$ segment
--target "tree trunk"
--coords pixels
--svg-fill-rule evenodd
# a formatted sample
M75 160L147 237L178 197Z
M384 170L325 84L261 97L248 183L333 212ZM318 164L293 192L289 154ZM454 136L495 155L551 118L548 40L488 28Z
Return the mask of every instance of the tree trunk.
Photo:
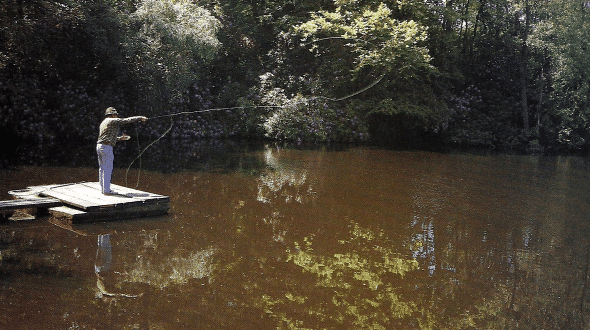
M484 10L485 10L485 2L482 0L480 0L480 6L477 13L474 25L472 39L470 43L469 48L470 57L473 57L473 51L474 43L477 37L478 29L480 21L481 22Z
M538 103L536 117L536 132L538 136L540 132L541 122L541 116L543 111L544 101L544 97L543 99L544 94L545 84L545 68L544 70L545 63L543 63L541 67L541 72L538 85Z
M528 52L527 51L527 45L526 45L528 37L530 21L530 13L529 0L525 0L525 27L523 33L520 64L520 73L521 95L521 111L523 123L523 128L525 133L529 133L529 114L528 107L527 84L527 64L526 66Z
M527 85L526 81L527 67L525 61L526 50L526 46L523 45L522 53L522 57L520 63L520 73L521 95L521 112L523 123L523 128L525 133L528 133L529 129L529 117L528 106Z
M459 35L460 37L462 36L463 47L462 48L462 54L465 54L466 52L468 41L468 33L469 29L467 27L468 16L469 12L469 8L471 0L467 0L464 12L463 13L461 19L461 23Z

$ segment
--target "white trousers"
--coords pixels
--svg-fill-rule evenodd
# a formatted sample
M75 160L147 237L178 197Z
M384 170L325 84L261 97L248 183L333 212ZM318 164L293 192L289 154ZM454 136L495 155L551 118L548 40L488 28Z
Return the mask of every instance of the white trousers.
M97 144L97 151L99 167L99 180L102 192L103 193L107 193L111 192L110 186L113 168L114 155L113 154L113 147L108 145L101 144Z

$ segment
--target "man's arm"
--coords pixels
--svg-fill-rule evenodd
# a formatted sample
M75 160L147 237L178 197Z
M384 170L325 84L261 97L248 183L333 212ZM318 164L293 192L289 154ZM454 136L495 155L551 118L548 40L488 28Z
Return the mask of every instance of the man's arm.
M131 117L120 119L121 124L127 124L135 122L140 121L144 122L148 120L148 118L144 116L133 116L135 117ZM130 139L131 137L128 135L125 134L116 138L119 141L125 141Z
M144 122L148 120L148 118L144 116L135 116L131 117L119 119L122 124L127 124L135 122L140 121Z

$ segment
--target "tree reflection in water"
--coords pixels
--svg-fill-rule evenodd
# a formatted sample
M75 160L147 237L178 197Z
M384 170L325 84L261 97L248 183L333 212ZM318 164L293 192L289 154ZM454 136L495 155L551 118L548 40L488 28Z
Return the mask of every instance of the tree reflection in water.
M0 288L3 312L0 328L16 324L25 329L41 323L51 328L345 329L585 329L590 321L588 285L590 258L588 238L590 206L588 195L590 162L583 158L453 155L358 148L336 151L269 148L231 157L231 170L209 171L150 172L143 181L144 189L172 196L171 215L158 218L59 227L42 222L5 225L0 232L0 270L4 276ZM4 175L10 183L39 175L38 182L23 181L11 188L50 182L81 172L79 181L95 175L94 169L45 169L41 178L37 168L24 168ZM97 289L104 299L95 299Z
M386 236L369 228L364 228L350 219L339 219L348 222L340 224L349 229L331 250L337 250L328 254L314 248L315 235L304 236L301 241L293 240L292 245L285 248L286 256L284 262L296 266L293 271L300 272L306 284L302 286L296 285L290 286L286 292L282 291L278 295L273 291L264 292L255 305L263 310L282 325L294 328L312 328L337 325L358 328L385 329L384 325L395 324L401 319L408 317L417 311L417 305L404 296L404 289L400 290L401 280L407 273L418 269L418 263L415 259L401 255L390 248ZM281 150L266 149L263 155L268 168L260 174L257 201L273 205L277 208L265 221L273 226L275 237L279 226L280 212L278 208L293 202L305 204L316 200L317 194L314 190L314 183L308 179L308 171L301 167L302 160L281 159ZM311 216L321 218L321 213L311 212ZM317 219L307 219L311 224ZM284 236L286 231L278 231ZM334 205L323 205L328 208Z
M308 222L301 220L298 224L313 224L314 230L328 225L333 237L323 234L299 235L291 229L291 238L283 233L287 256L284 262L298 266L305 286L291 286L279 295L265 292L257 304L281 324L296 328L338 327L344 325L370 329L401 327L432 329L502 328L577 327L583 325L588 309L585 296L588 272L587 244L580 245L576 234L566 233L577 220L565 225L561 214L581 214L570 209L581 186L571 182L569 165L554 173L550 164L528 163L526 158L480 158L476 168L471 167L474 160L460 156L428 155L428 159L412 163L413 176L405 176L401 182L384 177L392 191L399 185L413 194L410 200L395 200L396 192L389 192L392 203L401 202L411 208L404 225L393 230L378 216L362 220L366 227L355 221L362 212L347 213L337 209L348 209L353 202L365 201L370 209L371 201L359 195L364 179L373 179L391 169L409 169L401 163L415 159L387 159L395 164L379 164L374 168L357 167L373 174L334 173L325 169L339 163L332 160L318 166L321 158L303 159L305 151L295 157L284 151L267 149L264 154L269 169L259 177L258 201L275 205L271 223L276 228L281 221L293 220L281 213L284 204L294 200L304 205L299 208L302 217L310 217ZM332 189L348 189L348 196L326 197L330 194L343 194ZM335 212L308 211L307 204ZM407 253L394 241L401 235ZM588 231L587 226L582 226L580 232ZM347 235L343 235L342 228L348 228ZM498 170L497 162L506 167ZM373 194L373 200L384 196ZM340 180L334 185L328 180ZM379 208L376 214L387 211Z
M127 260L123 260L124 266L120 271L113 271L117 276L114 285L120 287L122 283L144 283L161 290L171 285L185 284L194 279L201 279L209 277L214 270L213 257L217 251L214 247L198 251L177 251L163 260L159 253L154 253L158 243L157 231L147 232L143 231L138 234L139 249L135 251L135 258L129 259L128 253L123 254ZM95 271L100 282L104 287L104 279L108 277L112 261L111 234L98 235L98 246L95 264ZM131 242L127 237L126 245ZM103 289L99 288L102 294Z
M264 159L267 169L263 171L259 178L258 193L257 200L264 203L268 203L279 198L284 198L286 204L292 201L302 203L304 196L310 196L313 192L311 186L304 190L307 177L307 171L292 164L281 162L278 156L280 149L276 149L266 146L264 153ZM282 191L285 186L293 187L294 192L284 192L278 196L277 194Z

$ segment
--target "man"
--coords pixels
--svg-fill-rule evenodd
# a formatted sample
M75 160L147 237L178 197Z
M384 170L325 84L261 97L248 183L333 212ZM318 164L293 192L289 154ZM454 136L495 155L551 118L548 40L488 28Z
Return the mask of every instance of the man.
M139 116L124 118L118 118L118 114L115 108L110 107L106 109L105 118L100 125L100 130L97 145L97 150L99 166L99 180L101 188L103 194L116 194L110 188L111 176L112 176L114 156L113 153L113 148L118 141L130 140L130 136L126 135L118 136L120 126L139 121L145 121L149 118L143 116Z

